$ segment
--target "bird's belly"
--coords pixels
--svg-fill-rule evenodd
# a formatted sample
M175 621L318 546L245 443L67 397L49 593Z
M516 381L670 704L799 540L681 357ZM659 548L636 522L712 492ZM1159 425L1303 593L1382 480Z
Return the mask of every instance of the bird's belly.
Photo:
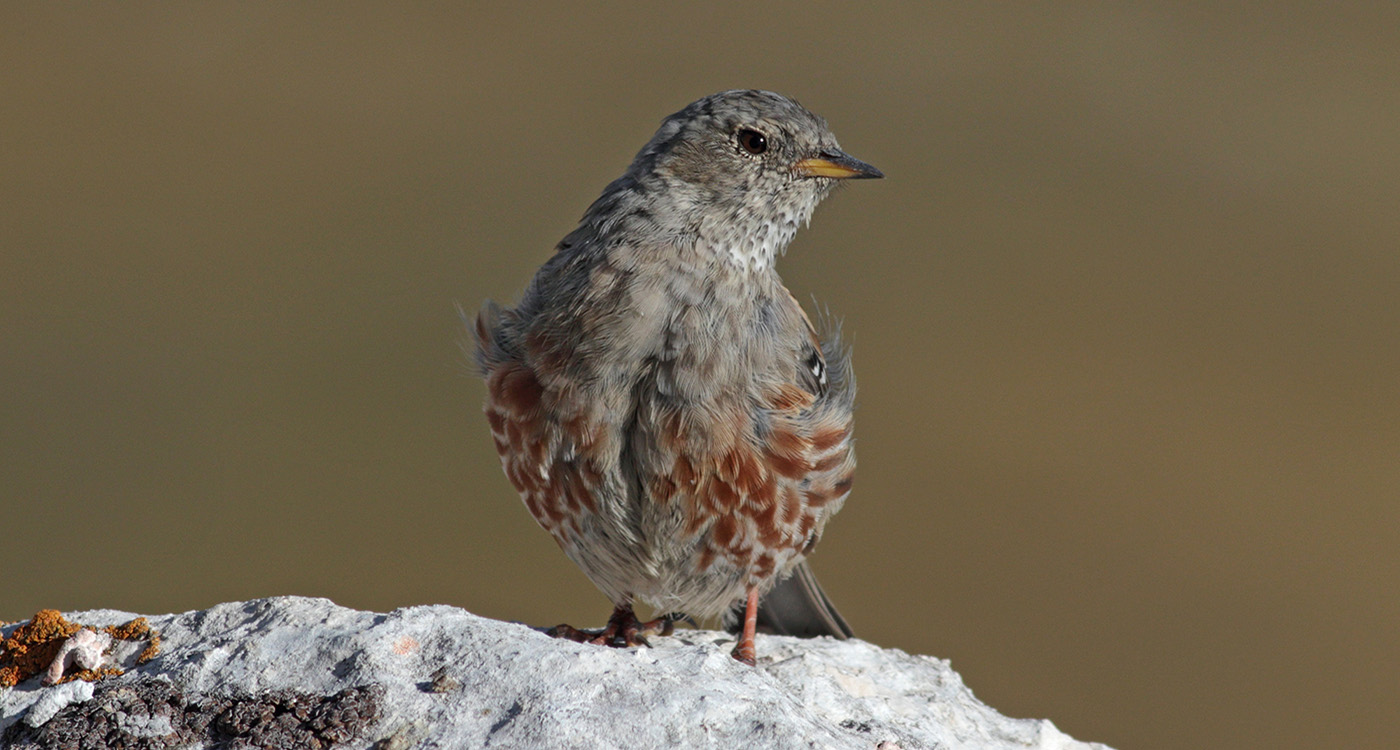
M738 497L717 502L704 482L694 492L680 491L665 495L646 491L598 496L597 511L583 519L579 534L566 534L560 540L565 552L612 601L642 600L660 612L683 612L699 618L719 617L744 596L750 584L763 588L780 577L804 557L800 534L786 534L775 542L770 533L766 539L758 523L741 509ZM684 477L672 477L670 482L684 484Z

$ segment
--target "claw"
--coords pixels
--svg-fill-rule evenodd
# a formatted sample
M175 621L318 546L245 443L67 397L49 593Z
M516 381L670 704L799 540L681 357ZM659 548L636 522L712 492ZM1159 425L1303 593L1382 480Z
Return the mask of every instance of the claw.
M752 642L744 642L742 641L735 646L731 652L731 656L735 659L751 667L756 666L756 655L754 646Z
M545 634L550 637L563 639L581 643L588 642L602 631L588 631L580 630L566 624L560 624L545 631Z
M547 636L614 648L637 647L650 647L647 636L655 635L668 636L674 631L674 620L684 617L683 615L668 615L646 622L638 621L630 604L616 607L606 627L596 630L581 630L565 624L560 624L546 631Z

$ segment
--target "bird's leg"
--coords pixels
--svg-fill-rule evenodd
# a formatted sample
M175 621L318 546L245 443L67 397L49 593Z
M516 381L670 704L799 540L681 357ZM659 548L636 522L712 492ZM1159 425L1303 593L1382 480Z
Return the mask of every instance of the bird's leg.
M638 646L649 646L645 636L656 635L669 635L673 632L675 617L669 614L648 622L639 622L630 603L616 605L606 627L599 630L580 630L566 624L562 624L548 630L546 634L552 637L619 648Z
M689 620L690 618L682 613L668 613L649 621L638 623L638 630L641 636L650 636L654 635L669 636L674 632L676 622L682 620Z
M743 630L741 637L731 653L734 658L750 666L756 666L755 634L757 623L758 592L756 587L750 586L748 591Z
M700 627L694 618L683 612L670 612L644 624L644 627L648 628L647 635L655 634L670 635L674 632L676 622L685 622L695 629Z

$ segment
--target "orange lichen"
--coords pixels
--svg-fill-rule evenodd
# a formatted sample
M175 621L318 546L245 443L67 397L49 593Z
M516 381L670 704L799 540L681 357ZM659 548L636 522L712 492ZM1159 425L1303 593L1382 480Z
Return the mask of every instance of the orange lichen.
M98 669L85 669L76 671L68 674L53 684L60 684L77 680L81 680L89 682L95 682L107 677L119 675L124 673L123 669L116 667L103 667Z
M9 637L0 641L0 688L7 688L47 670L67 640L84 627L94 630L98 628L69 622L58 610L38 611L31 620L17 628ZM131 641L147 640L149 644L136 660L138 664L148 661L159 653L160 641L159 633L151 628L145 618L137 618L120 626L110 626L100 629L116 639ZM93 681L123 673L118 667L104 667L96 670L80 670L64 677L63 682L79 679Z
M159 654L161 642L161 638L159 632L151 628L145 617L139 617L119 626L109 626L103 629L116 640L137 641L144 640L148 641L148 645L137 658L136 664L143 664L149 661Z
M27 623L19 627L7 638L0 642L0 688L7 688L46 670L58 653L64 641L76 633L80 626L69 622L56 610L41 610Z

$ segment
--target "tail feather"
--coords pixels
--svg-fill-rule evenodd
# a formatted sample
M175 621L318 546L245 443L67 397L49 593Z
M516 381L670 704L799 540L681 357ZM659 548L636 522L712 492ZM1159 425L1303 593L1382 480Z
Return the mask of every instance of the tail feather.
M854 637L853 631L821 588L807 562L803 561L793 571L792 575L777 584L760 599L758 610L758 627L760 632L806 638L826 636L842 639ZM737 622L742 623L742 610Z

